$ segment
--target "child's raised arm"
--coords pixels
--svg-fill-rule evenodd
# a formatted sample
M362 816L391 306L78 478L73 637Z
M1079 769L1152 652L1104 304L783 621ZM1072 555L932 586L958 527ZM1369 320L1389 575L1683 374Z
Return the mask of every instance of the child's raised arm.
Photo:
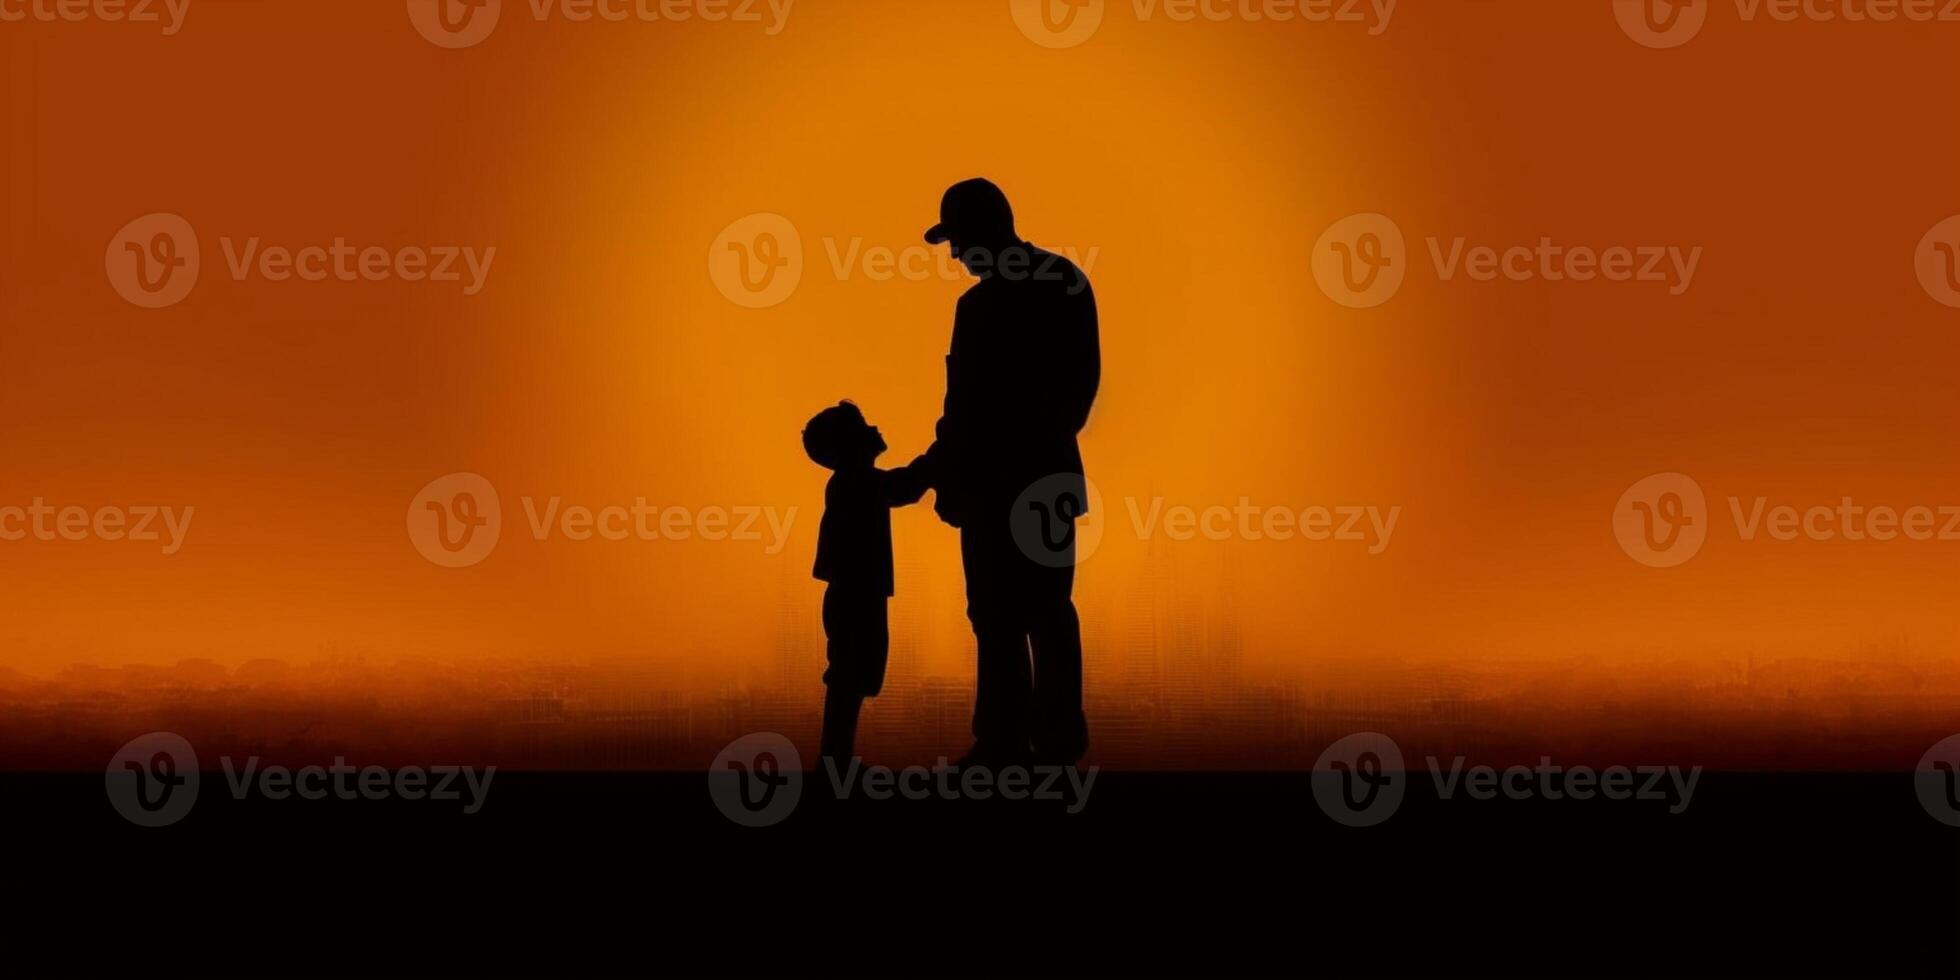
M879 485L886 507L897 507L915 504L921 500L925 492L932 487L931 468L923 458L906 467L885 471L879 471Z

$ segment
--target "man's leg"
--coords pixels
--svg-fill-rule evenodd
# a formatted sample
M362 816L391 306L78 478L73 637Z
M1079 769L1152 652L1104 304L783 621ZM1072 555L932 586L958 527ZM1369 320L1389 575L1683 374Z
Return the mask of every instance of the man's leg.
M824 702L820 746L820 760L825 766L832 767L839 773L847 771L855 754L854 743L860 712L864 698L848 687L833 684L827 686Z
M1060 568L1033 566L1026 597L1033 663L1035 706L1034 748L1040 762L1069 765L1081 759L1088 746L1087 722L1083 709L1082 654L1079 617L1072 601L1073 565Z
M1005 526L977 528L970 525L962 530L962 557L967 581L968 613L977 641L976 699L973 723L976 755L1011 761L1028 753L1033 693L1033 684L1025 626L1020 617L1013 576L1017 571L1014 546Z

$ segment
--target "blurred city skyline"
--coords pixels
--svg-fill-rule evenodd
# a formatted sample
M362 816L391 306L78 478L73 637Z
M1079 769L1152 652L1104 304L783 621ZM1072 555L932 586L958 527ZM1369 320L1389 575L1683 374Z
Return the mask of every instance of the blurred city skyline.
M1731 769L1822 770L1910 766L1925 746L1960 723L1960 667L1892 638L1824 659L1747 652L1728 659L1626 660L1612 677L1600 673L1601 655L1544 663L1422 661L1313 663L1290 677L1247 672L1242 627L1229 597L1207 600L1182 585L1176 561L1159 550L1124 587L1129 602L1085 606L1085 666L1092 745L1087 763L1136 770L1304 770L1329 742L1358 731L1385 731L1412 753L1466 754L1479 761L1576 764L1676 762ZM72 665L41 677L0 666L0 768L83 769L123 740L151 730L177 731L216 755L256 754L297 763L334 757L387 764L462 762L551 770L682 770L702 767L727 742L756 730L787 734L812 761L822 698L823 639L804 589L788 588L779 606L775 648L758 662L743 658L710 677L675 677L657 655L543 659L487 656L471 663L322 649L309 659L258 658L231 667L201 657L170 664ZM937 643L972 652L963 623L914 600L894 607L892 671L884 694L866 704L859 750L873 764L932 764L965 750L973 696L972 672L933 670L922 652Z

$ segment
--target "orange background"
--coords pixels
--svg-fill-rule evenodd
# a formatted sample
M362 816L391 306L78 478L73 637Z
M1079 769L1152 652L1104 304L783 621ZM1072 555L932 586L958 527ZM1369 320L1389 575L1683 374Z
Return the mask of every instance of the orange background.
M984 173L1008 190L1029 239L1096 252L1106 382L1083 446L1113 522L1079 589L1090 628L1120 646L1148 569L1121 503L1401 506L1385 555L1352 544L1234 541L1172 544L1178 588L1238 623L1247 675L1303 682L1384 679L1418 661L1525 679L1546 670L1612 686L1690 677L1753 657L1855 660L1881 690L1908 693L1950 667L1960 543L1740 542L1726 519L1728 496L1791 504L1960 504L1953 368L1960 324L1916 283L1912 251L1927 229L1960 209L1960 139L1943 110L1960 24L1747 23L1718 3L1701 38L1668 52L1630 42L1605 2L1403 2L1381 37L1353 24L1143 21L1122 2L1080 48L1031 44L1002 3L801 0L777 37L755 24L538 22L515 0L483 45L443 51L415 33L398 2L196 2L176 37L131 24L0 23L4 326L0 376L0 504L194 504L197 517L180 555L128 543L0 543L0 656L30 676L81 663L372 657L626 659L682 693L765 672L786 629L814 633L818 584L808 579L824 475L799 452L802 421L841 396L859 401L904 462L931 438L953 305L964 282L835 276L825 244L915 248L949 182ZM496 246L486 290L467 298L456 284L232 281L218 241ZM1491 245L1677 245L1706 251L1686 296L1652 284L1437 281L1426 237ZM758 543L534 541L524 528L523 496L575 504L798 507L788 548L773 557ZM922 507L897 516L901 622L924 634L904 671L967 675L955 537ZM155 312L125 304L104 278L103 249L125 222L154 211L183 214L203 239L203 277L186 302ZM1388 213L1409 237L1410 280L1385 307L1348 311L1316 287L1307 254L1324 227L1358 211ZM404 532L405 508L424 483L456 470L483 473L503 495L504 539L484 564L450 571L423 561ZM1695 476L1716 526L1699 558L1671 571L1641 567L1615 545L1610 513L1630 483L1663 470ZM708 248L727 224L758 211L785 215L802 235L804 280L786 303L753 311L724 300L707 272Z

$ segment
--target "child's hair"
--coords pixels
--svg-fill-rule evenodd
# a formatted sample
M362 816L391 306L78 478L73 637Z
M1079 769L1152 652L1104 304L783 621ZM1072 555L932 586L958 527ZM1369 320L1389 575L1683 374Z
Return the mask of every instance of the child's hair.
M859 408L850 401L846 400L819 413L809 421L802 434L805 451L812 460L828 469L835 469L849 459L855 447L863 442L861 435L867 423Z

